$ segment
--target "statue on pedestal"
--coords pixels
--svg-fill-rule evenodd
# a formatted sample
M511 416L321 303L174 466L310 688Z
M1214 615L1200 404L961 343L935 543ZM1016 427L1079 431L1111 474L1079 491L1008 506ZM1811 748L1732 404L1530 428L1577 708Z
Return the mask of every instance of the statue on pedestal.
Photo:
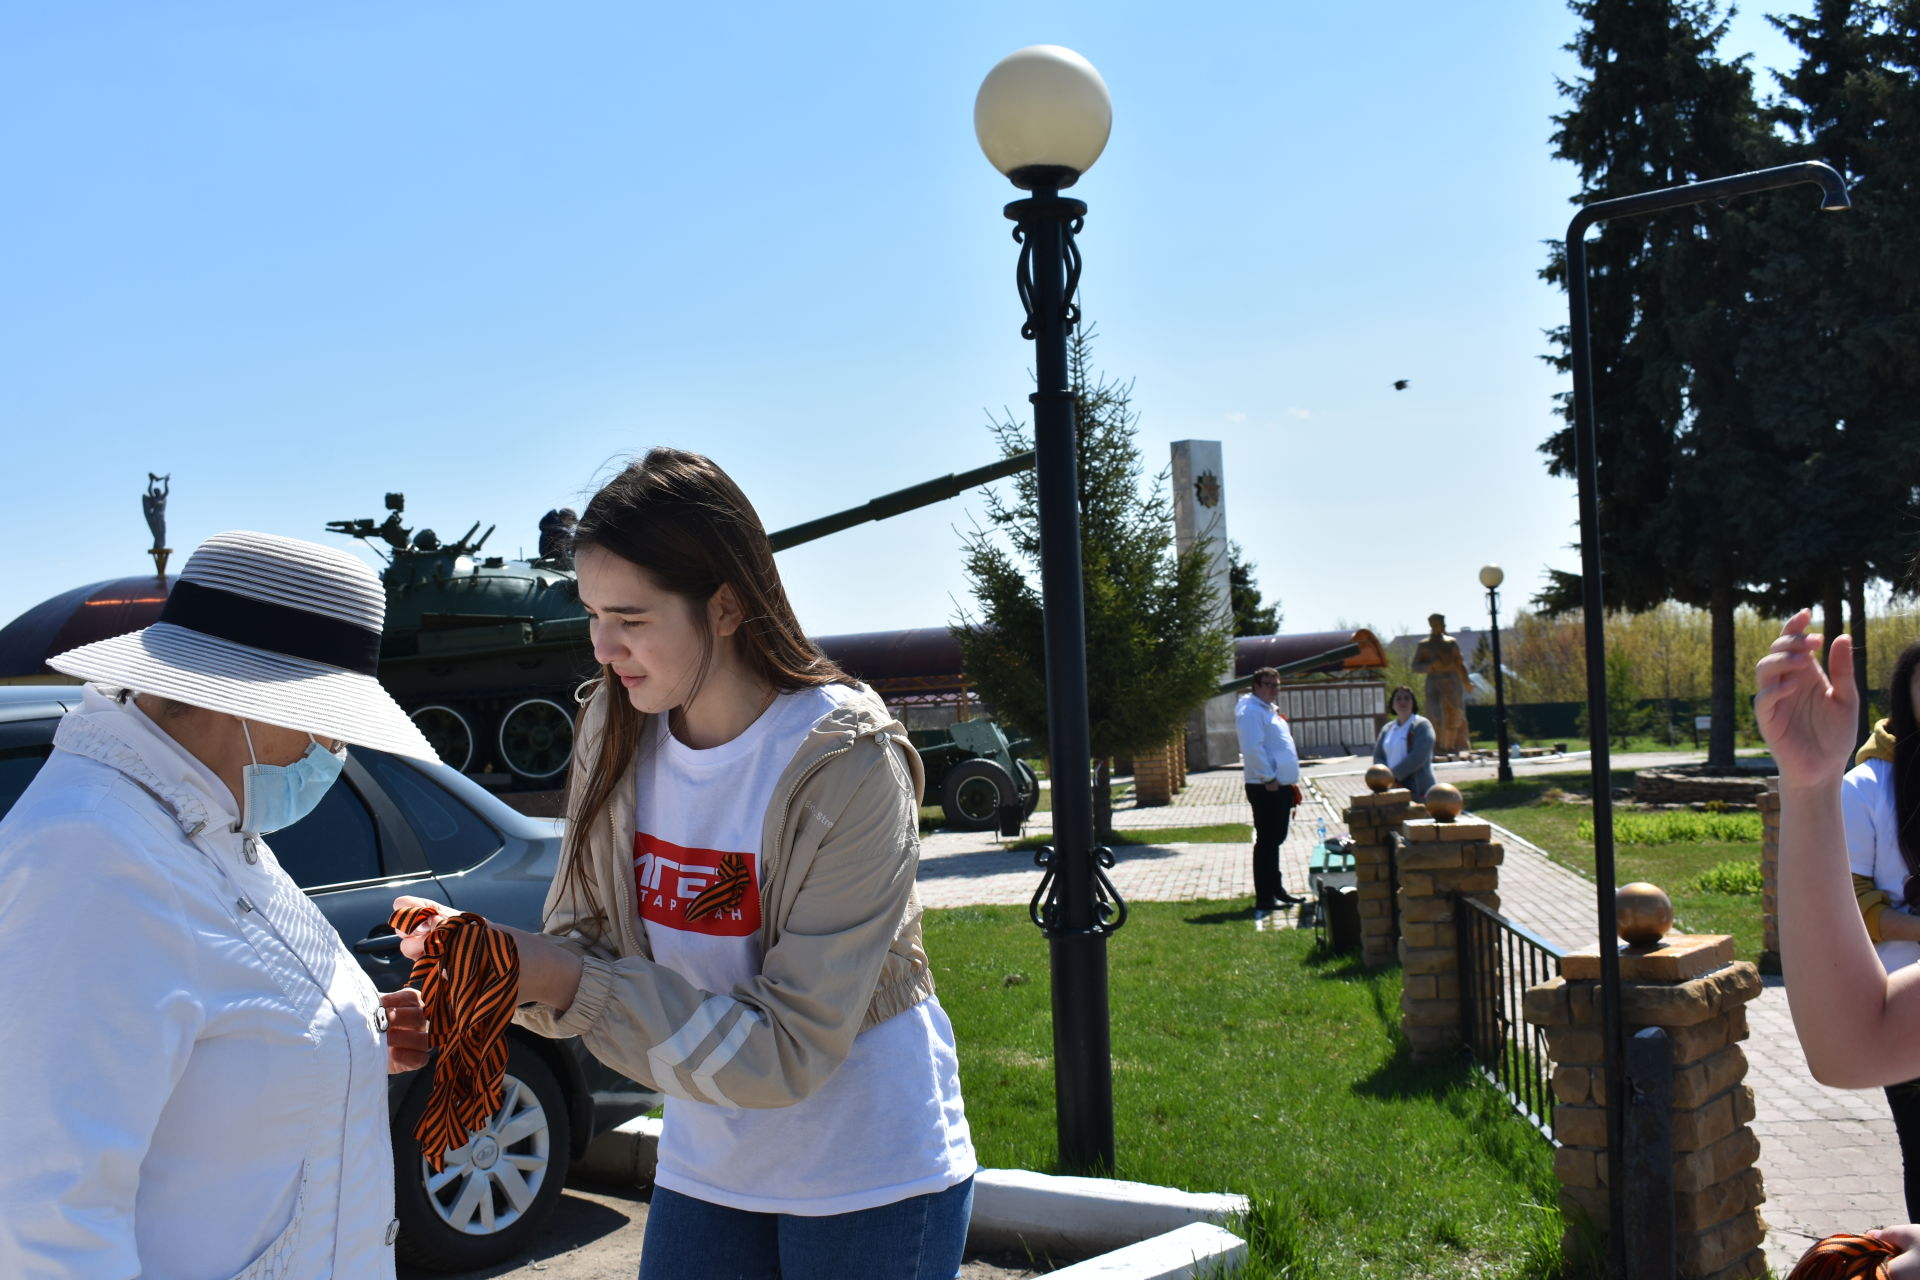
M1425 687L1427 709L1435 728L1437 754L1459 755L1471 751L1465 709L1465 698L1469 683L1469 672L1458 642L1445 632L1445 617L1436 613L1428 618L1432 632L1416 649L1411 665L1413 672L1426 676Z
M166 546L165 525L165 508L170 489L170 474L162 476L149 472L149 483L143 498L143 513L154 539L149 553L154 559L158 575L164 579L166 564L172 550Z

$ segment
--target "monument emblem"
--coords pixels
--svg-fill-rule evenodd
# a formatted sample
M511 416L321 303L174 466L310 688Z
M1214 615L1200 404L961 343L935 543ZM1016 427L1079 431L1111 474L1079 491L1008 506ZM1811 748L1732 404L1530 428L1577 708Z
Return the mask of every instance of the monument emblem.
M1217 507L1221 497L1221 485L1218 477L1213 471L1207 471L1200 474L1194 483L1195 496L1200 505L1209 509Z

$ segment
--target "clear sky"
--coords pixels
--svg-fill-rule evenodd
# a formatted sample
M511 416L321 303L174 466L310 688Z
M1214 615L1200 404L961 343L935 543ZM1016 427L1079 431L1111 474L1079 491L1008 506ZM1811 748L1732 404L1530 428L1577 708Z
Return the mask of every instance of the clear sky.
M139 501L149 471L171 472L174 566L205 535L236 526L327 540L325 520L380 515L385 490L406 492L409 519L454 537L475 520L499 524L489 551L532 554L541 513L583 500L616 459L659 442L708 452L736 477L774 529L996 457L986 420L1031 390L1005 203L1019 194L987 164L971 134L973 94L997 59L1028 43L1068 44L1101 69L1115 101L1111 144L1073 193L1088 202L1082 300L1105 372L1133 382L1144 454L1156 470L1179 438L1224 442L1229 525L1292 633L1369 623L1392 635L1439 608L1469 626L1483 615L1478 566L1498 560L1519 605L1549 566L1576 568L1573 485L1547 476L1536 446L1551 432L1558 377L1537 358L1566 304L1536 273L1570 216L1575 174L1548 154L1574 18L1551 0L1197 5L1064 3L686 5L475 0L289 5L80 1L0 10L0 224L8 265L0 281L1 623L56 591L149 568ZM817 635L944 624L967 599L957 533L983 509L977 494L782 554L783 572L804 624ZM1781 67L1789 51L1756 14L1740 16L1727 49Z

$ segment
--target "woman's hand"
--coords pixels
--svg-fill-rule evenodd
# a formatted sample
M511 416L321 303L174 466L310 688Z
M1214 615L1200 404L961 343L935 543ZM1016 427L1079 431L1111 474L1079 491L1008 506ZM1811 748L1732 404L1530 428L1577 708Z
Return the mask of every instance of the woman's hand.
M510 937L515 945L520 967L518 1002L538 1001L563 1013L569 1008L577 991L583 967L580 957L548 936L489 921L491 926ZM394 909L429 908L436 914L402 940L400 951L410 959L417 960L425 953L425 939L443 920L462 914L452 908L428 899L404 895L394 899Z
M395 899L393 905L394 911L422 908L432 910L435 914L434 918L417 926L413 932L402 939L400 950L408 959L418 961L425 953L425 937L439 926L440 921L461 914L453 908L431 900L403 894Z
M411 987L380 995L380 1003L387 1016L388 1074L399 1074L418 1069L426 1065L430 1058L431 1043L421 993Z
M1822 635L1809 632L1811 610L1801 610L1786 621L1783 630L1756 668L1755 718L1778 766L1783 787L1836 784L1845 771L1857 734L1858 699L1854 684L1851 638L1838 636L1829 652L1829 671L1822 671L1818 659Z
M1920 1225L1909 1224L1876 1229L1866 1234L1893 1246L1900 1251L1895 1257L1886 1263L1887 1273L1892 1280L1915 1280L1920 1277Z

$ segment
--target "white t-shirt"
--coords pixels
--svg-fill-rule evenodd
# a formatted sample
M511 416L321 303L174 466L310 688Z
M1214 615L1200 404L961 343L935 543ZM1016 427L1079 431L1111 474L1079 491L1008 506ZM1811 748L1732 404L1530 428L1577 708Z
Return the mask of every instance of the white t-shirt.
M1390 723L1387 727L1381 744L1386 766L1396 771L1407 755L1407 741L1412 720L1411 714L1406 721Z
M936 999L929 999L857 1036L848 1058L816 1092L790 1108L739 1108L667 1097L656 1179L658 1185L704 1201L751 1212L820 1216L858 1211L945 1189L974 1174L976 1163L963 1110L952 1027ZM759 870L762 830L776 783L814 723L850 696L847 686L832 685L782 694L741 736L711 749L695 750L666 732L666 717L657 717L658 737L639 759L635 867L638 912L655 960L712 994L727 994L759 973L762 959Z

